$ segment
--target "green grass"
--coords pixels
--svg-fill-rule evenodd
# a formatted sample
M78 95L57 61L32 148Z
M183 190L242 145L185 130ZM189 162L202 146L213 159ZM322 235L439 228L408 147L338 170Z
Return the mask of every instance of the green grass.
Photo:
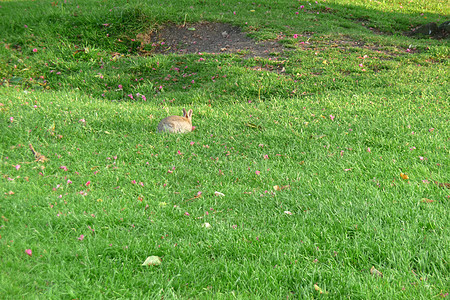
M449 292L450 190L433 183L450 183L449 45L448 40L404 37L401 33L423 23L448 21L450 9L446 1L329 1L325 2L271 1L202 1L130 1L126 4L121 1L59 1L57 6L45 1L0 1L0 216L0 299L39 298L70 299L124 298L275 299L282 298L429 299L445 297ZM180 23L203 20L229 22L240 26L256 39L271 39L283 33L282 43L293 50L285 55L249 59L233 54L140 57L135 35L169 21ZM180 114L183 107L193 108L195 131L184 135L168 135L155 133L159 120L171 114ZM45 163L35 162L27 144L31 143L50 160ZM162 266L140 266L150 254L162 257ZM389 34L377 35L360 23L372 27ZM384 277L371 276L371 266L382 272ZM201 226L205 221L213 225L209 230ZM269 71L284 66L285 73ZM325 292L315 291L315 283ZM286 187L277 192L273 186Z

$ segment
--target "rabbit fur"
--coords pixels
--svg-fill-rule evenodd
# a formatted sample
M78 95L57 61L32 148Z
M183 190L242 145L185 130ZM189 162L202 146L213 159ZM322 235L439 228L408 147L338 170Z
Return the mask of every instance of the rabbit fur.
M187 113L184 107L183 110L183 116L170 116L165 118L159 122L158 127L158 132L182 133L191 132L192 130L192 115L193 111L191 108Z

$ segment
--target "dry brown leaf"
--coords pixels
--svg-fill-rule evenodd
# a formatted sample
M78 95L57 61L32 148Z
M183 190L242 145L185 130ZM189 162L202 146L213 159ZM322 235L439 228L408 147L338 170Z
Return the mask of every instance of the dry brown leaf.
M85 52L85 49L79 49L81 50L77 50L72 54L75 55L80 52Z
M324 291L316 284L314 284L314 289L320 293L321 294L326 293L324 294L328 294L328 292Z
M49 160L45 157L45 156L40 153L36 151L32 145L33 144L29 144L30 149L35 157L36 161L39 162L45 162Z
M425 203L431 203L435 201L427 198L422 198L421 201Z
M273 190L280 191L284 189L289 188L290 188L290 185L280 186L276 185L272 187L275 189Z
M409 176L403 173L401 173L400 176L402 179L407 180L409 179Z
M376 267L372 266L371 270L370 268L370 273L374 276L384 277L383 276L383 274L381 272L374 268Z
M437 185L442 188L446 188L450 189L450 183L441 183L433 180L433 182Z
M202 195L201 191L200 193L199 191L194 197L186 200L183 202L187 202L201 197Z

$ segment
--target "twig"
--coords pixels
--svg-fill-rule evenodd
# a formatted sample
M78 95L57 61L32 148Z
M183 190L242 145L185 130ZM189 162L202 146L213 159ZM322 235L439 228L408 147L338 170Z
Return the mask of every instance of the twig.
M36 151L32 145L33 144L29 144L30 149L35 157L37 162L45 162L49 160L45 157L45 156L40 153Z

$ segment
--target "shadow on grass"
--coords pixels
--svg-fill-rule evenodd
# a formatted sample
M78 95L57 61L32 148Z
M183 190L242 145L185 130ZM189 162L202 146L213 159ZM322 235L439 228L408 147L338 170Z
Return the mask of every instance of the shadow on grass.
M184 1L176 4L159 1L144 4L139 1L131 1L124 6L120 1L94 6L88 1L73 3L48 3L44 5L36 2L11 1L2 3L2 11L6 13L0 22L1 40L0 60L5 66L0 72L0 76L4 78L3 84L16 85L34 89L52 89L75 88L92 95L109 99L142 100L171 91L178 93L197 88L199 93L220 90L219 94L226 93L239 97L265 98L273 96L288 96L298 92L295 87L299 70L284 70L283 57L273 57L274 62L257 59L243 62L242 56L220 56L220 62L211 57L209 62L199 64L197 56L153 56L145 58L135 57L142 53L142 43L135 38L140 33L152 31L159 25L169 21L181 24L186 22L211 21L227 22L242 27L245 32L256 39L275 39L294 49L299 46L295 34L307 40L342 39L348 42L369 40L380 35L386 35L385 44L400 44L412 42L411 38L397 36L420 24L439 20L443 17L436 13L409 13L385 11L359 6L322 3L292 3L288 1L280 1L275 4L257 4L247 1L220 6L204 1ZM448 42L425 39L413 41L420 46L437 45ZM315 66L308 72L313 76L324 75L324 68ZM240 84L249 87L249 94L244 94ZM320 89L311 86L306 92L316 92ZM264 79L259 70L270 73ZM377 71L391 68L382 65ZM351 74L355 71L343 70L344 74Z
M43 4L39 2L10 1L2 3L3 19L0 25L4 42L24 46L35 39L41 42L62 42L67 41L77 46L85 45L110 51L127 52L136 50L137 44L132 41L139 32L153 28L157 24L162 24L170 21L180 24L187 22L212 21L226 22L241 26L250 33L274 36L281 30L287 33L313 32L320 35L326 35L332 33L347 34L360 30L362 34L371 33L366 28L374 28L378 33L399 34L416 26L430 22L443 22L448 16L432 13L385 11L354 5L346 5L322 3L308 5L308 2L293 5L291 1L279 1L275 4L257 4L251 1L243 1L240 5L232 3L219 7L214 3L193 0L175 4L168 4L163 1L154 1L144 4L139 1L129 1L125 6L120 2L113 2L103 5L94 5L89 1L81 1L67 4L54 2ZM238 13L232 9L241 9ZM401 9L394 7L390 9Z

